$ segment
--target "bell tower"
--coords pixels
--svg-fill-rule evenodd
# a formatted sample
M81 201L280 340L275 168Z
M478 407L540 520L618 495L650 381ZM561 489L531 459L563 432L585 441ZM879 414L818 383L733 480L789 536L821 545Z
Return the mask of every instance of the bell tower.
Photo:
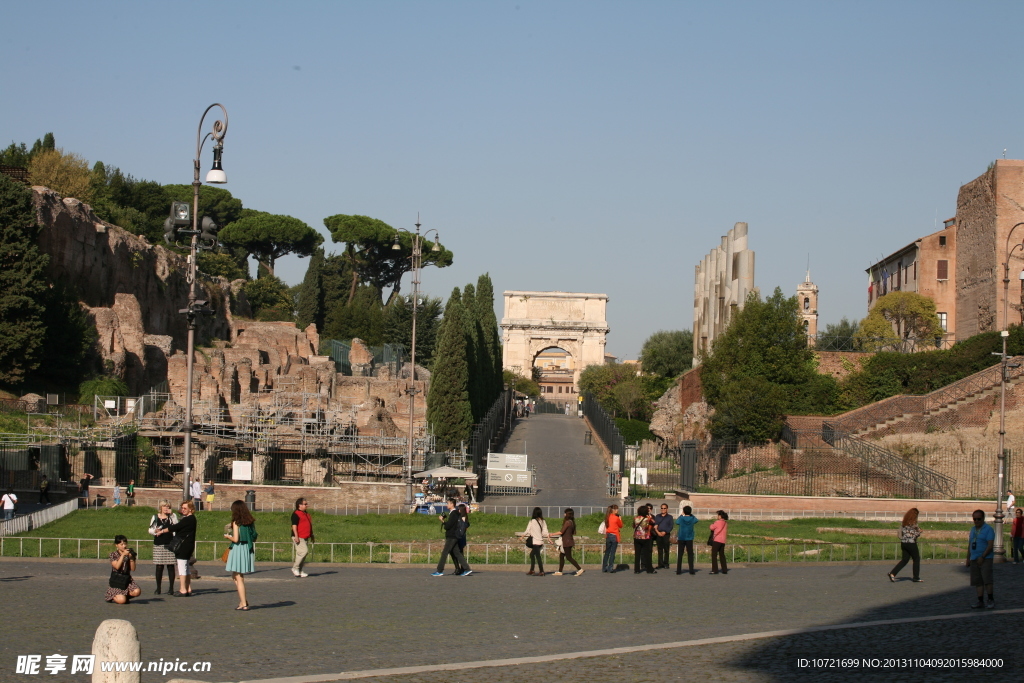
M808 340L808 346L813 346L818 330L818 287L811 281L810 274L808 270L804 281L797 286L797 296L799 307L799 315Z

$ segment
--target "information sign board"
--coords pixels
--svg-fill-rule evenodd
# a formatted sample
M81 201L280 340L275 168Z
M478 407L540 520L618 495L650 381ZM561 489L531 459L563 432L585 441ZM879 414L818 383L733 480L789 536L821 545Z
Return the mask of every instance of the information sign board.
M487 455L487 469L518 470L524 471L528 469L527 465L528 457L526 454L505 453L493 453L489 452Z
M518 487L523 488L533 488L533 472L528 470L526 471L506 469L492 469L488 468L486 472L486 483L490 486Z

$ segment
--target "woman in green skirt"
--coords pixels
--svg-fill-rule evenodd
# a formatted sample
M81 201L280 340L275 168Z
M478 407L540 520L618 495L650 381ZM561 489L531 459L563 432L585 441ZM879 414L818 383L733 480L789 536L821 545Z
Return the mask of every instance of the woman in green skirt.
M255 526L255 520L243 500L235 500L231 506L232 519L229 533L223 535L231 541L226 568L232 574L232 578L235 583L239 597L239 605L236 610L250 610L246 595L244 581L244 574L254 573L254 558L255 550L254 545L258 536Z

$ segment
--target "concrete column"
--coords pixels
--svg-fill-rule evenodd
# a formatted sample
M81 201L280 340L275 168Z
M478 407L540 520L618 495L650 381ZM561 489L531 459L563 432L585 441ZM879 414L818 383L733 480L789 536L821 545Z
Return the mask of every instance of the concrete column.
M101 662L130 662L141 661L141 649L136 630L130 621L117 619L110 619L102 621L95 633L91 653L96 656L91 683L140 683L141 672L103 672Z

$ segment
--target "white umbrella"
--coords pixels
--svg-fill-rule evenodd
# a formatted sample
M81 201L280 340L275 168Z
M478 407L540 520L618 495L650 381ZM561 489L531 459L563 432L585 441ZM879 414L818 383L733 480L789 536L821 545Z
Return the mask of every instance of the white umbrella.
M455 468L447 466L441 467L421 472L413 475L416 478L425 478L429 477L438 478L442 477L452 479L456 478L471 479L477 479L478 477L474 472L459 470Z

